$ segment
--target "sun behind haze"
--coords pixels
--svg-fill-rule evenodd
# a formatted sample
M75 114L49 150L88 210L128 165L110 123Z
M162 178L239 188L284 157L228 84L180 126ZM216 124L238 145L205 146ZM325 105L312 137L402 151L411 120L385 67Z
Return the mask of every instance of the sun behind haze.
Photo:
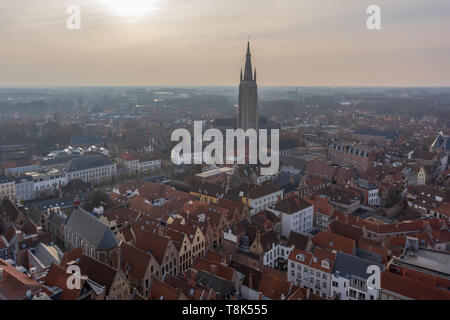
M358 0L145 0L9 0L0 2L0 86L95 85L204 85L213 86L237 84L244 57L248 35L251 40L254 65L258 70L259 85L320 86L324 85L343 86L351 85L412 86L450 86L450 1L436 0L431 3L421 0L380 0L375 3L381 7L382 31L369 31L366 26L366 9L374 1ZM81 7L81 31L70 31L66 29L67 9L71 4Z

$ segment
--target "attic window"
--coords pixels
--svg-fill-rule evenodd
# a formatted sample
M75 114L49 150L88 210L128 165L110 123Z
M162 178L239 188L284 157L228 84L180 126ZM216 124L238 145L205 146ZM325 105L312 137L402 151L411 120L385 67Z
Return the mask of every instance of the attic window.
M333 241L329 241L329 245L332 246L334 246L334 242Z
M325 260L322 261L322 266L323 268L327 268L328 270L329 266L329 262Z
M304 255L298 254L296 258L297 258L297 260L301 261L305 261L305 259Z

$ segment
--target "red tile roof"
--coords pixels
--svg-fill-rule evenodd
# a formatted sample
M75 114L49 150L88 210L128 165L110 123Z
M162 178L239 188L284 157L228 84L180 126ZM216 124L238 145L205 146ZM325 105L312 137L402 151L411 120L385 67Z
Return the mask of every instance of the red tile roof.
M154 279L152 284L150 293L148 299L151 300L177 300L181 297L181 293L176 289L169 285Z
M450 300L450 292L448 291L439 289L414 278L398 275L388 271L383 271L381 278L381 288L388 291L396 293L409 298L419 300Z
M355 240L344 237L333 233L328 231L321 231L312 238L314 245L321 247L325 249L340 251L349 254L353 254L356 248L356 244Z

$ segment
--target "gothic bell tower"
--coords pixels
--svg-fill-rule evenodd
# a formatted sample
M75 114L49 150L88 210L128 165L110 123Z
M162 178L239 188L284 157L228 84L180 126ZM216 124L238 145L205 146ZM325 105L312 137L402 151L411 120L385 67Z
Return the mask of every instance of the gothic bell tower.
M241 69L239 92L238 119L237 127L246 130L252 128L258 131L258 98L256 78L256 69L252 71L251 55L250 50L250 43L248 42L244 74Z

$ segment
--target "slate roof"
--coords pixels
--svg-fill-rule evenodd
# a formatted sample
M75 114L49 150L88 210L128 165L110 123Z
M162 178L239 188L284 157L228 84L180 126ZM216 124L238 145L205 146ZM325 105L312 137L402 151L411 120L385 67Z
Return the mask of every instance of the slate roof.
M359 280L366 281L370 275L367 272L367 268L371 265L375 265L379 266L381 271L385 270L384 269L384 265L365 259L352 255L347 254L342 252L337 252L333 267L332 273L336 275L350 279L351 277L356 278Z
M214 289L220 295L219 299L224 299L229 298L234 295L235 291L235 287L233 282L227 280L217 275L201 270L198 270L197 275L198 283L207 287L207 288Z
M0 173L0 184L9 183L13 182L14 180L9 179L8 177L3 174Z
M291 166L299 170L303 170L307 162L306 160L295 156L280 156L280 160L281 164L287 166Z
M118 240L110 229L108 225L107 225L84 210L80 208L77 208L73 210L66 223L67 227L77 234L82 238L93 246L97 250L109 250L116 247L119 243Z
M77 171L106 166L114 164L110 159L105 156L101 154L95 154L93 155L89 155L76 157L70 160L67 165L67 172L73 172Z
M288 185L291 184L291 176L293 176L293 182L294 186L298 186L302 178L302 175L300 174L293 174L285 172L280 172L277 177L276 182L277 185L283 188Z
M66 196L64 197L51 199L35 202L34 201L31 205L30 203L30 208L35 207L38 211L43 212L47 212L48 207L49 208L59 207L62 209L72 207L74 203L74 197L72 196Z
M376 136L383 137L386 139L396 139L398 135L396 132L388 131L384 131L369 129L361 129L359 130L355 130L354 134L361 135Z
M442 149L446 151L450 151L450 136L438 135L434 142L433 142L431 147L436 150L437 149Z
M44 243L39 243L36 248L35 251L34 255L43 265L47 266L47 267L52 265L53 264L58 264L62 261L63 254L57 247L43 244Z
M313 206L313 205L309 203L302 198L299 197L295 195L295 196L290 197L282 200L277 203L273 208L278 211L280 211L287 214L292 214L302 210Z

